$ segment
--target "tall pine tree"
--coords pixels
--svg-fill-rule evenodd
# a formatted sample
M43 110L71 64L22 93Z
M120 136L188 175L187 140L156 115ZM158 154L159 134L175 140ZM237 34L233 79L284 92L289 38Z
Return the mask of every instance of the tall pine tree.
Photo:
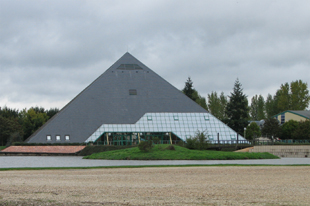
M193 83L190 77L189 76L186 82L185 81L185 86L183 90L182 91L183 93L191 99L196 102L197 97L194 95L195 91L193 87Z
M248 111L249 113L248 102L247 97L243 92L242 86L238 79L235 82L234 86L233 91L229 97L229 101L226 107L225 113L226 113L227 118L225 122L226 124L242 136L244 129L248 124Z
M207 104L206 103L206 99L199 94L198 91L193 88L193 83L190 77L187 78L189 79L185 82L185 86L183 90L182 91L183 93L198 104L205 109L208 110Z

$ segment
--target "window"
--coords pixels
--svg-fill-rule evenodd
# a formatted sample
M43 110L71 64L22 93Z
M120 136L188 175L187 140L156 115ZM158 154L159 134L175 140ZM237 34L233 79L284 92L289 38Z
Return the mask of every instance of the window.
M68 141L70 140L70 136L69 135L65 135L65 140Z
M60 135L56 135L56 141L60 141Z
M148 121L152 121L152 116L148 115L147 118Z
M129 89L129 95L137 95L137 90L135 89Z
M177 115L174 115L173 117L175 121L178 121L179 119Z
M135 64L122 64L116 69L121 70L143 70L139 65Z
M51 135L47 135L46 138L47 141L51 141Z
M281 114L281 124L284 124L285 122L285 114Z
M204 118L207 122L209 120L209 116L205 115Z

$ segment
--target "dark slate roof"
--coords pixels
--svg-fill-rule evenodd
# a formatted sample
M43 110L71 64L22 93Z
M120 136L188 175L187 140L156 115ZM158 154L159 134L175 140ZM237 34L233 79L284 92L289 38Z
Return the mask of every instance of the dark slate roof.
M99 127L103 124L132 124L138 121L141 116L148 112L208 112L142 63L127 52L107 70L86 88L70 102L57 114L25 141L32 142L46 142L46 135L52 135L52 142L55 142L55 135L61 135L61 142L64 142L64 135L70 135L70 142L83 142Z

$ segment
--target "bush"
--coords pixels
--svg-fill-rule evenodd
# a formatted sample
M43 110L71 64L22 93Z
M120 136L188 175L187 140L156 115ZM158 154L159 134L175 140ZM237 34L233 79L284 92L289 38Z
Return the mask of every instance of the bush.
M152 149L153 145L152 144L152 140L147 140L149 141L141 141L138 145L139 150L141 151L148 152Z
M197 139L193 137L189 138L186 139L186 143L185 147L189 149L196 149L197 141Z
M175 147L173 145L169 145L169 146L164 149L166 150L175 150Z
M154 143L155 144L159 144L160 143L160 139L157 137L153 137L152 140Z
M194 149L203 150L207 149L208 145L208 138L207 140L208 135L203 132L197 131L195 137L188 138L186 141L186 148L190 149Z

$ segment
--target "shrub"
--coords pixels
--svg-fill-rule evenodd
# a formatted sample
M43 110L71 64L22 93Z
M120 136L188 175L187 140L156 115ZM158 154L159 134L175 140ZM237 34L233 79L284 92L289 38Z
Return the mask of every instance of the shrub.
M208 145L208 135L204 132L197 131L195 137L187 138L186 141L186 148L190 149L194 149L203 150L207 149Z
M197 149L202 150L203 150L207 149L208 145L207 136L204 132L199 132L199 130L196 134L197 142Z
M155 144L159 144L160 143L160 139L157 137L153 137L152 140L154 143Z
M185 146L185 142L181 140L177 142L176 145L183 147Z
M186 148L191 149L196 149L197 141L197 139L193 137L189 138L187 138L186 141L186 146L185 144Z
M141 141L138 145L139 150L141 151L148 152L152 149L153 145L152 144L152 140L147 140L149 141Z
M169 146L164 149L166 150L175 150L175 147L173 145L169 145Z

